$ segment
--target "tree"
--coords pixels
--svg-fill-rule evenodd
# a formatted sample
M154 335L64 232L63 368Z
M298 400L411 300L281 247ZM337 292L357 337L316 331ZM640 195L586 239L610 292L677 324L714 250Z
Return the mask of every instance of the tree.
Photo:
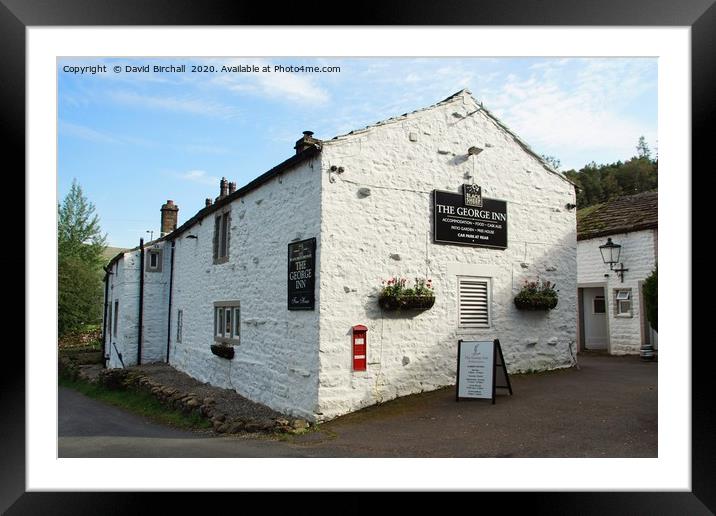
M655 268L651 275L646 278L643 284L643 292L647 318L653 329L658 331L658 283L657 274L658 268Z
M100 322L102 312L101 305L103 295L101 270L103 263L102 254L106 247L106 236L101 233L99 219L95 212L95 206L85 197L79 184L74 179L71 188L58 209L58 329L61 336L86 324L95 324Z
M541 155L542 159L547 163L555 170L559 170L559 169L561 165L561 161L557 158L553 156L549 155L543 155L545 154Z
M644 136L640 136L636 149L637 149L638 157L642 158L651 159L651 152L649 147L647 144Z

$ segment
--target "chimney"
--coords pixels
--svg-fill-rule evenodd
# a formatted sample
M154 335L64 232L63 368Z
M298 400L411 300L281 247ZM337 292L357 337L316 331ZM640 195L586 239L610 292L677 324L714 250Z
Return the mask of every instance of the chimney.
M234 182L229 182L228 189L228 193L231 194L236 190L236 183Z
M206 198L205 201L205 205L206 207L210 206L213 202L211 198Z
M297 155L304 150L314 145L315 144L320 143L320 140L313 138L313 131L303 131L304 136L297 141L294 147Z
M168 200L161 208L161 227L160 236L163 236L175 230L177 226L178 214L179 208L174 204L173 200Z
M222 177L221 181L220 182L220 193L219 198L222 198L228 195L228 182L225 177Z

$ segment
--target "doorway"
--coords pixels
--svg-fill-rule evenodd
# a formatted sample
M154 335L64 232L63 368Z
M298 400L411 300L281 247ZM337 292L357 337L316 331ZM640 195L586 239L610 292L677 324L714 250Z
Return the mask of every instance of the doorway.
M581 295L580 304L581 311L580 318L582 333L583 350L608 350L607 313L607 304L603 287L591 287L589 288L580 288Z

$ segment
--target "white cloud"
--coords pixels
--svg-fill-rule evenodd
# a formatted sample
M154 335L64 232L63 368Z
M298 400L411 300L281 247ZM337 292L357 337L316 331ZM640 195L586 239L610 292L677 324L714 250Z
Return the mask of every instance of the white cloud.
M185 172L177 174L177 177L184 180L204 185L209 185L213 186L219 184L220 178L213 176L209 175L206 171L202 170L190 170Z
M58 125L59 133L70 137L82 139L98 143L113 144L123 143L119 139L115 137L88 127L59 120Z
M301 102L314 105L326 103L330 97L328 91L317 84L315 76L309 73L295 72L272 72L222 73L212 82L218 86L225 88L233 92L242 94L246 93L274 99L281 99L293 102ZM255 59L235 59L220 61L221 65L231 66L244 65L256 65L260 67L270 66L272 71L274 66L283 63L253 58ZM312 65L316 63L306 63Z
M120 90L109 92L109 97L114 101L119 103L136 107L206 116L225 119L232 119L238 117L239 113L237 108L213 101L187 96L183 97L161 96L152 96L144 95L128 91Z
M655 141L656 128L624 112L645 90L656 89L655 78L645 73L654 66L645 60L588 60L578 69L564 68L565 62L544 63L531 67L531 75L523 79L511 74L501 89L484 97L485 105L535 149L550 154L585 153L617 156L622 160L635 154L634 148L640 135L644 135L648 141Z

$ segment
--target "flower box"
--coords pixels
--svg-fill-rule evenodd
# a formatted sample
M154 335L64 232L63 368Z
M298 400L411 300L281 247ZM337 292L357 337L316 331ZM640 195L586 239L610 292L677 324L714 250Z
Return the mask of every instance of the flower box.
M514 303L517 309L535 311L547 311L556 307L558 302L558 292L555 288L556 285L548 281L538 281L526 281L522 288L514 299Z
M213 354L223 358L230 359L234 358L234 348L235 347L221 344L211 344L211 350Z
M515 297L514 302L516 307L521 310L544 311L550 310L556 307L558 301L557 298L542 299L536 298L525 298Z
M435 296L402 296L398 297L394 296L379 296L379 304L381 308L388 311L392 311L404 309L423 310L431 309L435 302Z

